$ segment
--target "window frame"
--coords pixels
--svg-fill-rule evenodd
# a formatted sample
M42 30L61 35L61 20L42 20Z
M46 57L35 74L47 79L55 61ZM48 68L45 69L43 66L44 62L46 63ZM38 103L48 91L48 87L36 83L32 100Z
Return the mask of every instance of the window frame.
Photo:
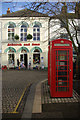
M22 25L21 24L20 29L19 32L20 30L19 36L20 34L20 41L24 41L22 42L27 41L27 32L28 31L24 32L25 27L27 29L27 26L23 24ZM21 40L21 33L24 35L23 36L23 40ZM25 37L24 36L25 32L26 34L26 40L24 40ZM21 26L23 25L26 26L21 28L22 27ZM23 30L23 31L22 33L21 30L22 28Z
M9 40L8 33L14 33L14 37L15 35L15 28L13 24L12 23L13 27L14 28L8 28L10 25L7 26L7 40L10 41L14 41L14 39L10 38ZM14 29L14 32L8 32L8 29Z
M64 19L64 20L60 22L60 28L65 28L66 24L66 19ZM64 21L64 22L63 23L63 21Z
M40 29L39 25L36 26L35 24L33 27L33 41L40 41ZM35 32L34 30L35 28ZM39 28L39 32L38 30ZM35 33L35 37L34 35ZM39 34L39 35L38 36L38 34ZM35 38L37 39L34 39ZM39 38L39 39L38 40L38 38Z
M69 39L68 33L60 33L60 38L62 38L62 39ZM63 37L61 35L64 35ZM65 35L67 35L65 36ZM66 37L67 36L67 37Z

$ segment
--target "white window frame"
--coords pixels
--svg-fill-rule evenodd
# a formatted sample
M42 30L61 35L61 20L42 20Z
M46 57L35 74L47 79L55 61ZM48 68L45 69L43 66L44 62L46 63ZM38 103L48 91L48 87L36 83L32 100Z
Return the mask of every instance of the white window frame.
M33 26L33 41L41 41L40 40L40 27L35 27ZM34 38L35 36L36 40L34 40ZM34 35L35 33L37 35L34 36ZM39 29L39 31L36 30ZM37 34L39 33L39 36ZM39 40L37 38L39 37ZM35 32L34 30L35 28Z
M24 29L26 28L27 29L27 26L25 24L26 27L23 27L22 26L23 31L23 32L22 32L21 31L21 27L23 24L20 26L20 41L22 41L21 38L21 33L22 33L23 33L23 42L24 40L25 42L24 37L25 39L24 34L25 33L27 34L27 32L25 32L24 33ZM27 35L26 36L26 40L27 42Z
M15 27L13 28L8 28L10 25L7 26L7 38L9 41L13 41L15 39L10 38L12 39L8 39L9 37L8 38L8 33L14 33L14 37L15 35ZM14 32L8 32L8 29L14 29ZM14 26L14 25L13 24L13 26Z

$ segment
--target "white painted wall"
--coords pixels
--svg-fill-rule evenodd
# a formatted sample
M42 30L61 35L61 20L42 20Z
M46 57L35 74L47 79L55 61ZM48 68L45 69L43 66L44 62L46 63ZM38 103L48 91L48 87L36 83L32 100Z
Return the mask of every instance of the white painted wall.
M24 18L19 19L21 18L16 18L12 17L14 18L0 18L0 19L2 22L2 64L4 65L6 64L7 66L8 62L7 53L4 53L4 51L7 47L8 49L8 43L13 43L15 44L20 43L23 45L21 46L10 46L16 49L16 52L20 47L24 46L24 44L25 42L25 44L30 43L30 46L26 46L24 47L27 47L29 51L32 51L30 50L34 47L40 47L42 50L41 56L44 56L44 65L45 67L49 66L47 64L48 44L48 22L49 18L45 17L35 17L31 18L33 17L27 18L26 19ZM16 23L16 26L18 27L15 27L15 34L21 35L20 34L20 27L17 26L21 21L23 21L27 22L29 26L27 30L27 34L30 34L28 33L32 34L33 37L33 30L32 23L36 21L41 23L42 25L42 27L40 27L40 41L33 41L33 39L29 41L10 41L8 40L8 36L7 27L5 26L8 22L12 22ZM27 52L28 56L28 65L29 63L29 56L31 56L32 62L31 66L32 65L33 67L33 54L30 52L28 53ZM17 62L16 62L19 57L19 55L20 54L16 53L15 58L15 65L17 65ZM32 46L32 43L36 43L34 44L38 43L41 45L39 46Z

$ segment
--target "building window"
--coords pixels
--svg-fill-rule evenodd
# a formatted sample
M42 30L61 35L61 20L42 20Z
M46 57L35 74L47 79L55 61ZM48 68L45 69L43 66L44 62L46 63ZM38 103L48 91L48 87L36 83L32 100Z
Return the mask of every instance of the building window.
M14 65L14 52L11 48L8 52L8 64L10 65Z
M23 25L22 24L20 31L20 41L27 41L27 26Z
M33 64L40 64L40 52L37 48L35 51L34 49L33 58Z
M79 36L80 38L80 25L78 26L76 26L77 32L77 36Z
M8 27L8 40L14 40L14 25L12 24L11 23Z
M67 24L66 25L66 20L64 19L63 23L61 20L61 28L64 28L62 27L66 28L65 27Z
M67 33L61 33L60 38L67 39L69 39L69 37Z
M77 31L78 36L80 37L80 31Z
M38 25L34 25L33 28L33 40L36 41L40 41L40 27Z

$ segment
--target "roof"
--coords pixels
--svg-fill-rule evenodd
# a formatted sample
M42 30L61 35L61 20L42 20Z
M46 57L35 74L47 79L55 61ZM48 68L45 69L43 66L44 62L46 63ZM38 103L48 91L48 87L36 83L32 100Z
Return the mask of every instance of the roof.
M14 12L6 14L3 14L2 17L50 17L46 14L43 14L39 12L34 11L26 8L26 9L21 10Z
M60 14L52 16L48 16L47 14L39 13L41 12L36 12L36 11L25 8L25 9L14 12L6 14L4 14L1 16L0 17L50 17L51 19L55 19L60 18L66 16L64 14ZM70 19L79 19L80 17L80 15L76 15L75 13L67 13L67 17Z
M80 19L80 15L76 15L75 13L67 13L66 15L64 14L60 14L49 17L52 19L55 19L58 18L56 19L61 18L66 18L67 15L68 19Z

